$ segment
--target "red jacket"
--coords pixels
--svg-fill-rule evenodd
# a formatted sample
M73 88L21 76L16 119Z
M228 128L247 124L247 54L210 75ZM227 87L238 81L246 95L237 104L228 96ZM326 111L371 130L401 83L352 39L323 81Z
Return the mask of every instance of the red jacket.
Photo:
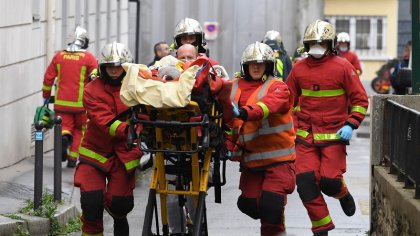
M339 50L336 51L338 51L338 55L348 60L354 67L359 76L362 74L362 70L360 62L355 52L354 52L350 50L345 51L347 52L343 52Z
M97 62L95 57L90 53L86 51L84 52L69 52L64 50L55 54L44 75L43 87L42 89L44 98L50 98L52 87L56 78L57 78L57 85L55 94L54 110L79 112L84 110L82 102L83 91L85 86L91 80L87 77L93 70L97 68Z
M80 156L79 160L83 162L91 164L106 172L109 170L110 166L107 160L116 155L124 164L128 172L132 171L139 165L139 161L142 153L137 147L130 150L126 149L127 135L126 128L128 123L118 120L109 124L114 117L129 108L120 100L120 86L111 86L107 84L101 79L96 79L87 85L84 94L83 103L87 113L88 120L87 127L81 146L79 150Z
M307 140L308 134L313 132L314 143L321 143L336 142L340 141L339 136L335 133L346 124L350 125L353 129L357 129L364 118L368 107L368 100L367 95L352 65L346 60L334 55L329 55L319 60L309 57L304 59L295 64L286 82L294 96L295 112L297 123L297 139L311 143L313 142L312 140Z

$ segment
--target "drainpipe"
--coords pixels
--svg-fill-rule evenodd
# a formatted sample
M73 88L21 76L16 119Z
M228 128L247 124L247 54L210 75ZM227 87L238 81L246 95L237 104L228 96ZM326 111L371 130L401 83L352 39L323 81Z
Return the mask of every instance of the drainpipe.
M138 62L139 60L139 46L140 42L139 38L140 30L140 0L128 0L131 2L135 2L136 4L136 29L135 50L135 62Z
M47 33L46 46L47 50L46 54L47 58L46 57L47 63L51 61L54 55L55 35L55 10L56 12L55 5L55 0L48 0L47 5Z
M419 4L419 0L411 0L411 7L412 15L411 13L412 21L412 56L409 61L412 61L412 93L415 94L419 95L420 93L420 44L420 19L419 10L420 6Z

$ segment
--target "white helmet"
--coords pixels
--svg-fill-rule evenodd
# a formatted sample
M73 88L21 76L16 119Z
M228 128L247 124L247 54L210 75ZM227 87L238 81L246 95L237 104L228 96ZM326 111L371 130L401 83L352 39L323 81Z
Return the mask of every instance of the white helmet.
M119 80L112 80L106 72L105 67L110 66L120 66L124 63L131 63L134 61L131 53L129 49L122 43L118 43L114 41L113 43L107 44L103 47L100 53L98 62L99 68L100 78L102 78L108 83L112 85L120 85L123 77L125 76L125 72L120 76Z
M274 52L268 44L261 43L257 41L257 42L254 43L247 46L244 51L242 55L241 62L241 69L242 75L244 75L246 79L249 75L248 68L248 64L253 63L267 63L267 67L266 70L271 76L274 72L275 59Z
M337 42L345 42L350 43L350 38L349 34L345 32L342 32L338 34L337 37Z
M66 50L71 52L82 51L83 51L88 48L89 40L87 30L79 26L77 26L74 32L68 36L67 42L68 47Z
M282 37L281 37L279 32L277 31L272 30L267 32L266 33L262 41L262 43L264 43L268 45L274 50L277 51L275 50L279 51L283 49L283 46Z
M134 61L132 55L130 51L124 44L115 42L108 44L103 47L100 53L99 58L99 66L104 65L108 65L119 66L124 63L131 63Z
M182 45L180 40L182 36L191 35L196 35L196 40L194 44L194 46L202 47L206 44L204 34L204 32L200 24L197 20L190 18L184 18L176 25L174 33L174 41L175 49L179 48Z

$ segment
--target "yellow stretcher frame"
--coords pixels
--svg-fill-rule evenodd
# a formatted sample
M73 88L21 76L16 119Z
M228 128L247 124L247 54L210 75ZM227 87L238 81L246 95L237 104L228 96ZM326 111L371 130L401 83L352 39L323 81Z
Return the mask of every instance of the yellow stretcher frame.
M146 210L142 236L160 235L159 230L159 223L156 222L156 233L152 233L153 210L156 220L158 222L158 213L156 195L158 194L160 198L160 216L162 227L163 235L169 235L168 215L167 206L167 196L170 194L178 195L193 196L194 200L195 214L194 222L202 222L199 224L194 224L192 235L197 236L208 235L205 208L205 198L207 194L210 164L214 153L218 151L210 145L211 140L211 136L209 132L210 122L215 127L221 128L222 124L221 114L213 103L211 106L211 114L201 114L200 108L197 102L192 101L184 108L179 108L159 109L143 106L141 113L149 114L154 113L156 121L140 121L131 119L131 123L143 123L143 127L149 125L154 126L154 135L155 141L154 146L144 150L155 154L154 164L153 166L149 192L149 197ZM165 153L186 153L189 157L191 164L191 178L188 189L184 190L173 190L168 187L169 184L166 178L165 161ZM167 130L177 126L188 127L182 132L174 135L185 140L184 145L175 146L171 141L171 134L168 136ZM188 120L191 114L203 117L200 121L192 122ZM199 140L199 129L201 129L201 137Z

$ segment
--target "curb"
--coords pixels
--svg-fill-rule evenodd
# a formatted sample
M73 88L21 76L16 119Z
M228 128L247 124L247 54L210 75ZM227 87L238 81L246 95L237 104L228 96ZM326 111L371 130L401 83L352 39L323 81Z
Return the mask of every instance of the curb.
M27 215L18 213L19 214L14 214L22 219L17 220L6 217L0 215L0 236L8 236L12 235L17 232L19 226L27 230L31 236L48 236L50 229L50 219L41 217ZM79 216L80 214L77 208L73 204L65 203L58 207L57 212L54 216L57 220L60 225L65 225L71 219Z

